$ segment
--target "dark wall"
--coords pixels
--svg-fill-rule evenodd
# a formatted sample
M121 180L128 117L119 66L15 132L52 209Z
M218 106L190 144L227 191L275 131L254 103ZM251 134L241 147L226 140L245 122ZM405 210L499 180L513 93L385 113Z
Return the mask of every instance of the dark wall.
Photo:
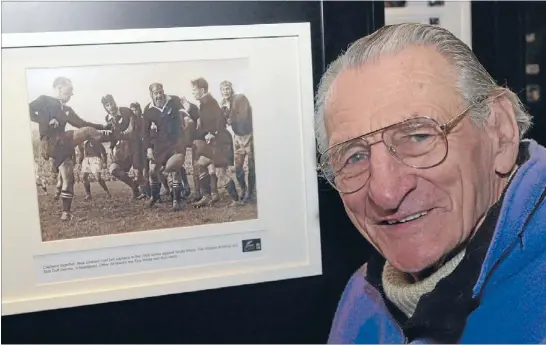
M368 245L356 232L346 217L337 195L321 181L320 194L321 230L324 274L321 276L143 299L2 317L2 342L9 343L249 343L324 343L339 296L350 274L364 262L367 256ZM383 25L383 4L379 2L295 2L113 2L2 2L2 33L79 30L142 28L296 22L310 22L312 27L313 73L316 86L325 66L354 40Z
M526 136L534 139L546 146L546 109L544 99L546 88L546 44L541 42L546 42L546 7L544 2L524 1L472 1L472 46L477 57L497 81L505 84L519 96L531 114L534 118L534 126ZM538 102L528 102L526 88L528 84L542 84L542 100ZM536 76L526 75L525 65L529 63L539 63L542 72ZM537 42L529 44L525 41L526 33L537 33Z

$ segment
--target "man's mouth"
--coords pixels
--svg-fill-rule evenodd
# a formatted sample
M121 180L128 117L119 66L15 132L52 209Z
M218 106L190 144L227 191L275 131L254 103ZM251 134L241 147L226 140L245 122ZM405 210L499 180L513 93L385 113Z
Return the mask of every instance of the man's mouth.
M405 223L419 219L427 214L428 214L428 210L423 212L418 213L399 219L393 219L382 221L379 223L382 225L392 225Z

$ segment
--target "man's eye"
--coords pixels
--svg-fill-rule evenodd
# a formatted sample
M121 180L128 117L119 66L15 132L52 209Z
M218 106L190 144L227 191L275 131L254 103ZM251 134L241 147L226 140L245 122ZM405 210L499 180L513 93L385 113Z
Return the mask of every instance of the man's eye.
M417 143L419 143L431 138L432 135L424 133L422 134L416 134L408 135L406 138L412 142Z
M347 164L355 164L360 162L363 160L367 159L367 155L364 153L363 153L359 152L361 153L356 153L351 155L347 160Z

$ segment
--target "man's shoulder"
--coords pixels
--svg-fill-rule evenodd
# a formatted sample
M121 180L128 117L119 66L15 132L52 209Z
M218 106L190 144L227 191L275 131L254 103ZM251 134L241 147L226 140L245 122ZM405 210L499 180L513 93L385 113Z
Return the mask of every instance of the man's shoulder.
M149 103L145 104L147 105L143 108L143 116L148 115L150 115L153 111L154 113L154 109L157 110L150 101Z
M33 103L40 104L44 106L56 105L60 107L61 103L60 103L59 99L56 98L48 95L39 95L33 102Z
M367 268L367 264L364 264L352 274L348 282L345 287L337 307L335 315L330 332L328 343L370 343L391 342L396 343L404 340L403 336L388 310L381 293L366 280Z
M126 107L119 107L120 114L123 116L133 116L134 114L134 113L130 108Z
M168 102L171 107L180 108L182 108L182 100L179 96L173 95L169 95L169 100Z
M248 99L246 95L242 93L238 93L233 95L233 101L236 102L248 102Z

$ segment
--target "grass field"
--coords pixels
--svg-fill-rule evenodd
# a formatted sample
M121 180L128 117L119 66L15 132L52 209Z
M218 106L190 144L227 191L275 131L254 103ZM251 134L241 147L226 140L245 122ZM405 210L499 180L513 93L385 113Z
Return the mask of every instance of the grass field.
M147 207L147 200L132 200L130 189L120 181L109 181L107 184L112 197L108 199L106 194L96 182L91 184L93 199L88 201L84 200L85 193L81 183L75 184L75 193L72 205L73 218L66 222L60 220L62 201L53 199L55 185L48 186L48 195L44 194L42 190L38 188L38 197L42 236L43 241L48 241L134 232L175 227L181 227L253 219L257 218L257 204L252 204L236 207L228 207L229 197L221 192L221 201L212 207L194 208L188 203L183 211L173 212L168 201L158 203L152 208Z

